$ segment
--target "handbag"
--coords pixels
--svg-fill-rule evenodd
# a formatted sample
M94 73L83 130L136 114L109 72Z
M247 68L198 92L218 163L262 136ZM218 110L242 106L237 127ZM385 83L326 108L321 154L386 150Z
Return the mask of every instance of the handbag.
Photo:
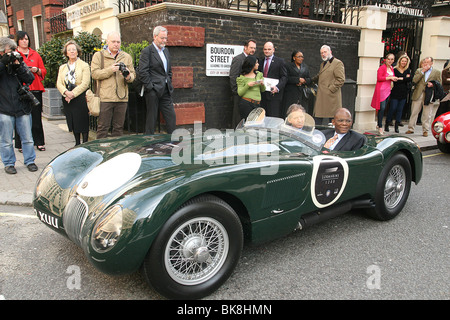
M87 104L89 111L90 115L95 116L99 116L100 110L100 97L96 94L93 93L92 90L88 89L86 92L86 98Z
M309 99L312 95L316 97L317 89L318 88L316 84L313 84L313 85L309 87L307 86L306 85L302 87L304 96L307 99Z
M100 83L98 80L94 83L95 85L95 95L91 89L86 91L86 98L89 111L90 115L95 116L99 116L100 110L100 98L99 94L100 90ZM104 67L104 58L103 53L100 52L101 56L101 69L105 68Z

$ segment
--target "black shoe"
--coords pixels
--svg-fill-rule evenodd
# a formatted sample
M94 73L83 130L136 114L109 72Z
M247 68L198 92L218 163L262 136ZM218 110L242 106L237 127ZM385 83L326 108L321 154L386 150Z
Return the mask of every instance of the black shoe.
M389 132L389 124L390 123L386 122L384 130L387 132Z
M400 123L399 121L398 126L403 127L404 125L401 121Z
M395 122L395 132L398 133L399 133L399 123L397 122Z
M4 168L5 172L8 174L16 174L17 172L17 171L14 166L8 166Z
M36 164L32 163L32 164L27 165L27 167L30 172L34 172L38 170L38 166L37 168Z

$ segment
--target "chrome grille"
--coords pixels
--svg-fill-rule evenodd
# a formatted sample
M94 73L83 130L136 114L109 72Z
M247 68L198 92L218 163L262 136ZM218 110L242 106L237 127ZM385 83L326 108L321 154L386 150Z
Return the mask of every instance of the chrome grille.
M64 228L69 238L77 244L77 245L81 246L81 231L89 211L88 206L85 201L74 195L69 201L66 206L64 210L63 219Z

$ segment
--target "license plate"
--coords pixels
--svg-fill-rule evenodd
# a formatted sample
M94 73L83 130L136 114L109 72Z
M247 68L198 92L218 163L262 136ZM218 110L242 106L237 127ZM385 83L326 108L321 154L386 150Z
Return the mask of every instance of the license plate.
M53 228L58 229L60 229L61 225L60 220L59 218L47 213L45 213L35 209L36 214L40 221L48 225Z

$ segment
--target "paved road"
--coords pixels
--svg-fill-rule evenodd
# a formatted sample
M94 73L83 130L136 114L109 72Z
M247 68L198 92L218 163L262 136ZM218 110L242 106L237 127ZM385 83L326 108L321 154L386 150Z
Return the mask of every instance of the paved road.
M299 231L269 244L258 246L246 246L236 272L218 291L205 299L232 299L245 300L260 299L279 300L302 299L413 299L450 300L449 270L450 216L448 209L448 196L450 189L450 157L435 150L424 153L424 176L419 186L413 185L408 203L399 217L389 222L376 222L356 213L347 214L303 231ZM113 277L100 273L90 265L79 248L38 221L33 214L31 208L0 206L0 299L34 300L39 299L156 299L163 299L148 287L139 273L127 276Z

